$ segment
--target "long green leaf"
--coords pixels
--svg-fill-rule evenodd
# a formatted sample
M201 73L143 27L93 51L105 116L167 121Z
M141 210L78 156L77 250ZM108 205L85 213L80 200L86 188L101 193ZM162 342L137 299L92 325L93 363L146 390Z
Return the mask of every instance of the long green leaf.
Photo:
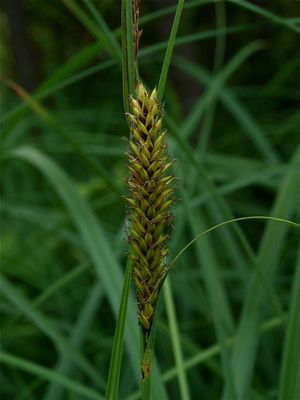
M106 39L108 46L111 50L112 55L116 58L116 60L121 62L121 50L120 46L115 37L113 33L109 28L106 22L102 16L100 12L96 7L92 0L86 0L85 3L86 6L94 17L103 33Z
M237 5L247 9L277 24L282 25L287 28L295 32L300 33L300 29L299 27L295 25L287 19L285 19L265 9L247 1L243 0L228 0L231 2Z
M295 271L295 275L293 281L293 285L289 310L288 322L283 351L283 360L281 366L281 370L279 386L279 393L278 400L295 399L300 398L300 343L299 339L300 325L300 248L299 246L298 259Z
M252 378L257 346L259 337L258 328L264 296L264 291L255 271L251 278L247 294L245 300L242 315L237 332L237 336L233 350L233 356L232 360L235 383L237 389L238 399L247 399L249 396L250 386ZM258 253L257 262L257 269L259 273L265 280L270 282L273 280L278 262L280 250L286 234L287 226L283 224L279 224L275 226L270 222L265 229ZM272 211L272 215L285 219L289 218L292 214L298 197L299 201L300 171L296 171L290 171L283 180L274 203ZM297 147L291 162L299 162L300 158L300 146Z
M170 334L171 338L178 377L179 382L180 396L181 400L188 400L191 398L190 396L188 383L183 363L184 360L180 340L180 333L178 327L176 314L171 285L169 276L164 283L163 290L166 307L166 310L169 322Z
M133 33L133 27L132 4L132 0L122 0L121 5L121 32L122 54L122 63L123 85L123 100L125 113L129 111L129 95L134 94L134 78L135 74L134 69L134 56Z
M262 49L262 42L256 41L247 45L237 52L228 62L225 66L214 78L206 93L201 97L194 107L194 111L190 113L189 117L185 121L182 128L182 135L185 137L189 137L194 130L202 116L204 111L211 105L218 95L222 88L231 77L242 64L257 51Z
M119 189L116 185L111 179L109 174L100 163L95 160L82 150L80 143L62 126L62 124L53 117L46 108L32 97L27 91L18 85L12 82L8 82L8 85L14 90L44 122L54 129L55 132L71 145L80 158L95 171L98 175L102 176L109 188L115 193L120 193Z
M258 150L266 160L273 161L278 161L278 156L273 149L264 131L243 105L242 102L238 101L232 93L227 89L221 88L218 95L224 107L227 108L243 129L243 132L247 134ZM199 82L209 86L213 83L213 80L209 73L200 66L188 60L177 57L174 61L177 66L196 78Z
M231 366L229 360L229 352L226 343L226 339L233 334L234 324L233 314L229 302L225 287L220 275L220 270L218 258L214 252L210 238L202 236L202 240L196 243L196 253L198 265L203 271L203 278L208 295L214 321L216 333L221 347L221 356L224 381L228 385L230 398L235 398L234 387ZM187 214L193 236L198 233L199 227L205 225L205 219L201 210L190 210L186 194L182 192L182 196L184 200L185 211Z
M116 65L115 59L111 59L91 67L70 77L67 76L76 71L80 67L81 63L85 64L91 59L96 57L103 47L101 44L96 43L84 49L76 55L54 73L50 78L46 80L32 97L36 100L42 100L55 93L59 90L106 69ZM175 46L194 41L208 39L223 34L233 34L249 28L249 25L243 26L231 27L225 29L202 32L177 38L175 42ZM2 129L0 138L4 141L11 130L28 112L28 106L25 104L21 104L14 109L1 116L1 122L6 122L6 126ZM163 42L142 49L139 53L140 58L150 55L156 52L167 48L169 42ZM125 70L127 67L127 52L125 56L123 45L122 48L122 56L123 86L128 81L123 79L129 74ZM130 61L131 70L134 71L134 63ZM133 81L132 88L130 92L134 94ZM129 88L125 89L129 94ZM131 50L132 58L133 61L133 54ZM124 103L127 98L124 97Z
M123 347L123 341L128 301L130 287L131 277L131 259L128 257L122 294L119 312L117 322L114 341L111 358L105 398L108 400L116 400L118 397L118 391L122 359Z
M270 216L245 216L247 217L243 217L237 218L220 223L212 227L205 230L192 239L187 245L183 247L170 263L170 267L172 267L186 250L199 239L206 234L222 227L222 226L236 222L250 220L260 219L264 220L268 220L276 222L280 222L291 226L295 228L300 229L300 224L283 218L274 217Z
M90 34L102 44L100 45L104 45L108 53L110 53L118 62L120 59L120 51L114 38L112 39L110 31L102 17L97 12L97 21L100 26L100 30L98 27L90 18L82 8L79 4L77 0L67 1L69 0L62 0L65 5L82 24ZM87 6L93 11L93 5L91 6L87 1Z
M173 51L176 38L179 25L183 7L184 3L184 0L178 0L177 8L173 22L169 39L162 67L158 85L158 100L160 101L162 100L165 86L170 65Z

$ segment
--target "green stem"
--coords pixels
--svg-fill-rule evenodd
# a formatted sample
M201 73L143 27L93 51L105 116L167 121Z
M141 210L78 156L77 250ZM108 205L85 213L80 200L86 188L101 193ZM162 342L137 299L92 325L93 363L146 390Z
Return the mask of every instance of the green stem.
M142 327L141 328L141 336L140 334L141 340L141 400L150 400L150 385L151 377L152 359L147 360L147 353L149 337L147 331L146 333Z
M150 400L150 374L147 379L142 379L142 385L141 387L142 395L141 399L144 400Z
M155 312L150 331L145 331L141 326L141 336L140 334L141 340L141 400L150 400L150 388L152 372L154 355L154 348L156 333L156 314Z

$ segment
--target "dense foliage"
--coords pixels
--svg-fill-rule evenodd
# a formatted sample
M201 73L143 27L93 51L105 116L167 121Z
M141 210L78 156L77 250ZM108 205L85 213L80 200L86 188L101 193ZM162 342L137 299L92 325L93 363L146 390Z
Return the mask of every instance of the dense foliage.
M1 9L2 90L1 135L1 264L2 270L1 321L1 398L19 400L100 399L104 396L127 256L125 208L122 198L127 192L124 178L127 174L126 159L128 128L123 109L120 37L120 5L118 0L89 1L73 0L26 0L18 17L7 3L21 3L5 1ZM183 246L206 228L235 217L265 214L299 222L300 181L299 112L300 89L299 66L300 3L291 1L209 0L186 0L163 101L165 125L168 130L168 143L177 176L170 259L174 258ZM209 399L227 398L296 400L300 398L299 326L300 288L299 229L275 221L251 220L225 226L201 238L183 254L170 273L170 278L158 305L156 352L157 366L153 378L153 399ZM157 85L177 1L141 1L140 75L149 89ZM128 310L119 399L138 399L139 348L136 300L132 289ZM18 42L23 22L26 29L25 42ZM23 52L19 63L20 45Z

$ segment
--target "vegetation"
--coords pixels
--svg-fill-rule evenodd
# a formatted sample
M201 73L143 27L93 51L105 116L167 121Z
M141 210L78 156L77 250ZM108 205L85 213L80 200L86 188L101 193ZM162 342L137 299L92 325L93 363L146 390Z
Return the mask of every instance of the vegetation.
M148 343L155 350L151 382L151 399L296 400L300 398L300 344L299 340L300 278L299 226L300 177L299 52L300 17L299 3L274 0L271 4L238 0L142 1L140 7L140 34L137 29L137 0L131 13L132 1L62 0L43 2L34 0L23 3L16 30L16 16L5 1L1 15L3 25L1 65L2 69L1 158L1 377L2 398L56 400L111 399L140 399L140 365L149 361L140 355L139 324L142 328L142 355ZM155 266L161 294L156 293L151 310L139 290L140 278L134 253L128 258L127 230L138 254L143 242L134 238L137 223L135 216L139 209L147 213L135 191L138 184L135 173L129 178L131 225L127 219L123 196L129 197L126 185L129 129L124 111L133 113L134 105L128 94L136 98L147 98L150 113L157 97L167 131L168 153L177 161L171 166L176 177L169 253L163 266ZM138 112L131 119L131 155L140 155L139 133L134 130L142 118ZM139 40L138 64L139 76L147 88L158 88L150 94L137 86L137 36ZM28 36L23 34L22 63L17 61L21 45L16 43L23 22ZM142 399L150 399L150 384L143 382ZM166 258L166 249L161 247L157 258ZM171 207L170 191L162 198ZM158 128L153 139L165 138ZM156 235L165 239L160 226ZM138 290L138 306L133 282ZM153 243L145 236L146 246ZM155 190L161 190L161 180Z

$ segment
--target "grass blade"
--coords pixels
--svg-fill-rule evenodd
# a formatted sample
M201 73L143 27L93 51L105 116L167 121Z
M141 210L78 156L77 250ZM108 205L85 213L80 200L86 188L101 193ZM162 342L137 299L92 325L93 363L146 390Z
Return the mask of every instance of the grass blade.
M174 43L175 47L194 42L205 40L216 37L216 36L221 35L237 34L237 33L253 29L256 26L243 24L241 25L232 26L225 28L208 30L203 32L198 32L188 35L181 36L177 37ZM168 41L164 41L148 46L141 50L139 54L141 58L145 57L160 51L168 48Z
M247 217L243 217L237 218L223 222L205 230L192 239L186 246L184 246L174 258L170 264L170 267L172 267L186 250L199 239L206 234L222 227L222 226L236 222L242 221L259 219L268 220L276 222L280 222L286 224L287 224L295 228L300 229L300 224L283 218L274 217L270 216L245 216Z
M242 129L248 136L258 150L265 159L271 161L278 161L278 156L272 147L263 130L242 104L229 90L224 88L220 90L219 95L220 100L225 108L227 108L240 125ZM175 63L182 69L196 78L199 82L210 86L213 82L213 80L209 73L199 66L185 59L176 57Z
M224 283L220 273L220 263L213 249L212 242L209 237L202 237L201 242L197 242L196 249L196 254L198 265L203 271L203 278L208 296L208 300L211 307L213 319L215 324L215 331L221 347L221 355L223 379L228 388L228 394L232 399L235 398L234 386L230 362L229 351L226 345L226 339L232 335L234 330L234 320L233 315L226 291ZM191 210L188 204L187 195L182 191L185 209L188 217L192 235L196 235L199 227L205 225L205 219L203 213L199 210Z
M184 3L184 0L178 0L178 2L169 39L167 49L165 55L161 72L158 85L158 101L162 101L165 86L170 65L173 51L175 42L180 21L182 11Z
M219 354L221 350L221 346L219 344L215 344L201 351L189 358L185 360L184 365L184 369L190 369L202 363L203 363ZM285 319L280 318L276 317L271 319L267 321L261 326L260 331L263 332L268 332L272 330L282 326L285 321ZM168 382L173 379L178 375L175 367L171 368L163 374L163 379ZM228 338L226 345L231 347L234 343L235 338Z
M132 4L132 0L122 0L121 5L121 32L122 54L122 63L123 85L123 99L125 113L129 111L129 95L134 94L134 62L133 25Z
M256 41L248 44L244 47L231 58L226 65L214 78L209 88L205 94L199 100L194 107L194 112L193 110L185 121L182 128L182 135L185 137L189 137L197 125L203 113L212 103L218 95L222 88L231 77L236 71L249 57L253 55L256 51L261 50L262 46L262 41Z
M86 63L97 56L103 47L97 43L87 47L77 54L56 71L50 78L45 81L32 97L36 100L42 100L62 89L83 79L93 75L108 68L116 65L115 59L110 59L87 69L72 76L68 77L72 72L76 72L82 64ZM205 40L223 34L232 34L237 33L249 28L249 25L242 25L240 26L214 30L183 36L176 39L175 46L180 45L194 41ZM26 104L22 104L1 116L1 122L6 122L7 124L1 132L1 140L4 140L13 127L27 114L28 107ZM142 49L139 53L140 58L150 55L156 52L167 48L169 42L162 42ZM123 76L123 86L128 82L124 80L127 73L122 66ZM122 54L123 66L125 66L125 54L123 46ZM134 70L134 65L132 65L131 70ZM131 92L134 93L134 87Z
M293 280L293 286L291 294L290 310L289 312L287 328L283 351L283 358L280 377L279 388L279 393L278 400L295 399L300 398L300 343L299 339L300 325L300 313L299 315L300 307L300 250L298 256L298 260L295 271L295 276Z
M11 81L7 81L8 86L12 88L44 122L53 128L57 133L61 137L70 144L82 160L87 164L99 175L104 179L108 187L115 193L120 193L119 189L116 185L112 180L108 172L96 161L83 151L80 144L71 136L67 130L63 128L59 121L58 121L38 102L34 100L32 96L20 86Z
M127 309L129 292L130 288L131 278L131 259L128 257L122 294L119 312L117 322L111 358L105 398L107 400L116 400L118 396L118 391L120 375L121 366L122 362L123 344L123 340L125 324Z
M205 188L205 191L207 191L211 194L213 202L208 204L212 211L215 217L220 218L226 218L233 219L233 215L227 204L224 199L220 194L213 181L206 171L202 163L196 156L188 142L185 141L181 136L180 131L175 123L169 118L165 118L177 143L183 152L184 152L187 159L198 174L198 177L201 177L200 182L201 186ZM233 229L235 232L247 255L248 255L251 261L254 262L254 257L252 249L249 243L244 234L241 230L239 226L233 225Z
M121 50L120 46L115 37L115 36L106 23L106 22L100 13L100 12L96 7L93 1L89 0L86 0L85 3L86 6L94 17L102 31L105 37L107 42L107 46L111 49L111 52L113 56L116 60L121 62Z
M275 14L267 10L247 1L243 0L228 0L233 3L249 10L267 19L268 19L274 23L281 25L295 32L300 33L300 28L294 25L293 23L286 19L282 18Z
M249 288L245 300L242 315L237 332L236 341L233 350L233 355L232 362L236 388L239 399L246 399L249 394L250 385L252 377L258 341L259 337L258 328L264 295L264 291L260 283L257 278L258 273L254 271L249 284ZM268 282L272 281L275 273L279 256L279 252L286 233L286 225L282 224L275 226L270 222L265 229L259 250L257 261L257 270L262 277ZM272 214L284 219L288 218L293 212L299 192L300 178L300 173L297 169L296 171L290 171L285 177L278 192L272 211ZM299 162L300 158L300 146L297 147L291 162Z
M98 12L97 14L97 21L100 26L103 29L99 29L97 25L93 22L81 7L76 0L69 1L67 0L62 0L65 5L81 23L91 35L101 43L101 45L104 45L108 53L110 53L116 61L120 61L120 54L116 47L115 41L113 40L114 43L112 47L112 40L111 35L109 29L104 21L100 25L101 18ZM86 5L89 6L89 4Z
M163 290L167 314L169 322L169 326L173 349L179 383L180 395L181 400L187 400L191 399L189 391L188 383L184 366L184 362L182 350L180 340L180 333L178 327L176 314L171 285L170 281L170 277L168 277L164 284Z

